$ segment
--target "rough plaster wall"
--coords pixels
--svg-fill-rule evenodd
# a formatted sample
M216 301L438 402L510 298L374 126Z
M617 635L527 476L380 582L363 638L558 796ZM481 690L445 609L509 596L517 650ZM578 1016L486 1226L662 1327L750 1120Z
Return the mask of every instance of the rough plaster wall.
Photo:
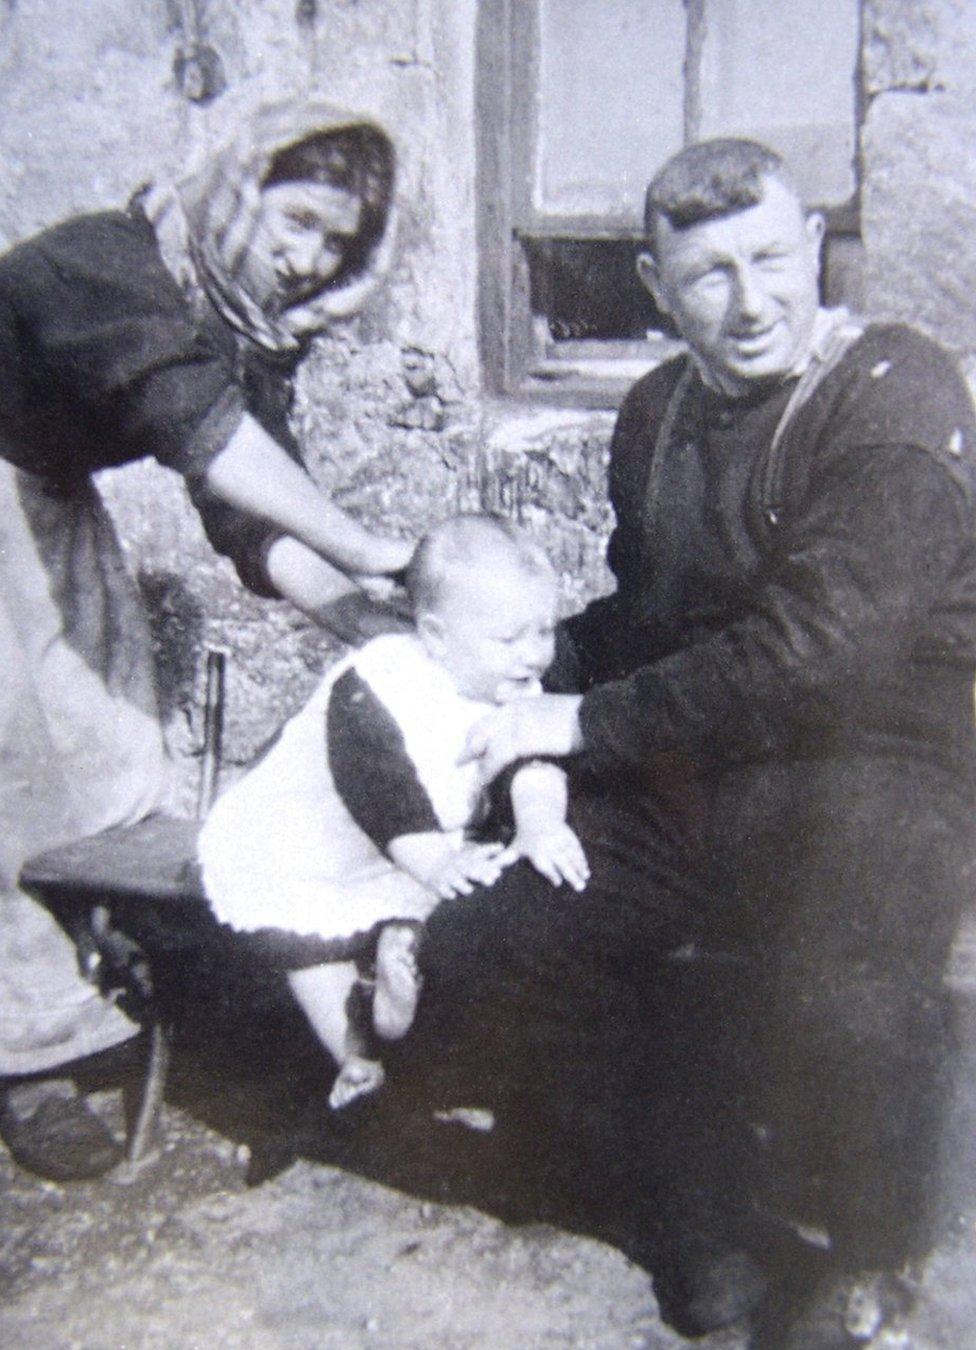
M865 6L864 33L866 116L863 134L863 228L867 259L866 292L868 312L914 321L959 354L971 375L976 369L976 157L976 112L971 95L976 74L976 7L967 0L868 0Z
M0 190L0 244L5 245L69 214L123 201L180 138L181 108L167 88L175 38L172 13L165 0L100 0L68 5L55 0L0 0L0 155L4 168Z
M199 147L219 141L230 107L306 91L372 114L393 130L401 156L399 250L392 280L366 313L321 342L299 377L296 419L313 471L345 504L371 522L412 534L463 499L472 505L465 464L477 430L472 115L474 0L160 0L0 0L0 150L6 170L0 192L0 243L6 245L74 212L122 204L137 184L178 168ZM177 477L148 462L103 475L101 483L150 606L160 655L161 693L174 749L185 760L200 742L201 652L209 642L230 648L227 751L231 759L243 760L305 695L335 648L286 605L261 602L241 589L229 565L212 555ZM192 774L186 766L184 798L190 800Z

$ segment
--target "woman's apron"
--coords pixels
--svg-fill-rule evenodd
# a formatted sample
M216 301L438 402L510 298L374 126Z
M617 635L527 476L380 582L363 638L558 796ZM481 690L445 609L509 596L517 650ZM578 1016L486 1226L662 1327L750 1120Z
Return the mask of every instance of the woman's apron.
M113 825L132 822L164 804L168 786L167 763L156 708L149 630L137 591L126 570L114 528L89 478L79 478L64 486L20 472L0 460L0 1076L43 1071L116 1044L135 1033L134 1024L81 977L73 945L48 913L16 885L23 862L32 854Z

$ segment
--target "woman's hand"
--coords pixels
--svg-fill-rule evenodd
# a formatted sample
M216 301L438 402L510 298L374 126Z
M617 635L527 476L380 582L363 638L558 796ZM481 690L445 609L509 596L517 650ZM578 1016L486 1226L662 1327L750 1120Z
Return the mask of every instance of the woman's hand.
M357 645L383 633L410 631L411 625L405 593L391 578L352 577L338 570L305 545L292 537L284 536L275 541L267 555L266 566L268 576L277 591L316 623L347 643Z
M561 757L577 753L584 747L578 715L581 695L544 695L515 701L482 718L469 733L461 762L480 761L484 783L490 782L506 766L518 760L536 755Z
M361 584L368 579L380 583L387 580L391 581L395 575L403 572L411 561L416 546L415 541L392 538L371 533L362 564L357 570L357 580Z
M413 610L408 593L402 583L393 576L360 576L352 578L360 589L374 603L385 607L397 614L412 626Z

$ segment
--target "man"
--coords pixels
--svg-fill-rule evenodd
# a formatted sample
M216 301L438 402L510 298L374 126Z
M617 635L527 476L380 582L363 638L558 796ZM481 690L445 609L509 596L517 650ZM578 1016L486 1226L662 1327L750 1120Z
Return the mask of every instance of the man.
M689 354L647 374L624 400L612 443L609 487L618 522L608 550L617 590L567 623L583 694L557 694L502 709L483 725L470 746L489 774L526 755L576 756L597 796L629 820L642 810L674 869L647 873L643 913L661 915L688 882L688 930L698 947L739 956L733 1043L738 1098L754 1149L752 1254L775 1291L765 1307L776 1346L853 1345L903 1293L892 1274L931 1244L932 1166L945 1099L948 1053L943 970L968 887L973 807L973 680L976 649L976 551L973 528L974 422L966 389L943 351L904 325L863 325L817 304L822 219L805 213L783 161L752 141L718 140L687 147L649 185L641 278L687 343ZM588 913L614 894L591 889L563 903L561 931L593 939ZM701 1315L702 1328L738 1314L762 1285L743 1298L721 1294ZM692 801L697 830L678 839L686 862L667 844L669 821ZM597 883L609 835L582 832ZM711 1013L716 1044L729 1004L718 998Z
M167 764L155 700L151 644L144 614L91 475L150 454L184 475L213 544L234 561L245 584L262 595L284 597L326 624L349 623L363 604L362 576L381 579L404 568L413 550L409 542L373 534L327 498L304 469L288 420L294 371L313 334L357 310L387 271L392 237L394 150L385 132L371 122L320 103L302 101L256 109L226 142L179 182L140 193L128 209L74 218L19 244L0 260L0 815L0 1135L20 1165L58 1181L99 1175L121 1156L116 1141L73 1088L78 1062L131 1038L135 1025L81 978L69 939L16 882L25 858L41 849L139 818L166 802Z

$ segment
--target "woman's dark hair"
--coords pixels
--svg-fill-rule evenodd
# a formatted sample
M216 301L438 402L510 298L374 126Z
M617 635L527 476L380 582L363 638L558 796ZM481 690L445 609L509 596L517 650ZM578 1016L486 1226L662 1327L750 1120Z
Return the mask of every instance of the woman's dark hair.
M261 184L265 188L288 182L302 182L323 184L349 193L359 199L363 207L358 231L346 250L342 267L329 284L334 287L365 269L373 249L384 231L392 200L395 170L395 155L390 141L378 128L364 124L334 130L318 132L281 150L274 158Z

